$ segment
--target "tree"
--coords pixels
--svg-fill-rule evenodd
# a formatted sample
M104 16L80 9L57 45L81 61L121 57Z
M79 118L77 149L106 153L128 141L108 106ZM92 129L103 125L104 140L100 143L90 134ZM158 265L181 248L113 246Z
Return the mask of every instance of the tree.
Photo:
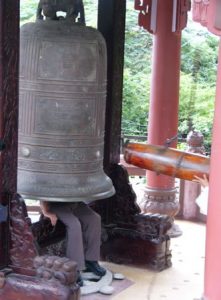
M211 142L211 137L214 109L215 92L216 82L217 59L218 51L218 38L211 34L204 28L201 26L196 26L196 24L190 20L187 28L183 31L182 40L181 71L180 99L179 112L179 132L183 135L187 134L190 130L197 130L203 133L205 140L205 145L208 152L210 152Z
M140 135L146 135L147 127L149 95L150 89L151 60L152 46L152 36L137 25L137 12L133 8L133 1L128 1L127 4L126 25L125 36L125 46L124 69L124 78L123 101L122 129L122 133L131 135L135 134Z

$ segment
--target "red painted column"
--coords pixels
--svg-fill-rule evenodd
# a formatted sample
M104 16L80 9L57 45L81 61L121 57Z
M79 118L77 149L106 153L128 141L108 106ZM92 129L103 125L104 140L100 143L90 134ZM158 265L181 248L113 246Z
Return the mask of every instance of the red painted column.
M179 81L180 75L180 60L181 38L181 31L172 33L172 0L165 0L163 1L159 1L157 15L157 32L154 34L153 49L152 77L149 116L148 137L148 142L153 144L162 145L165 143L168 138L172 138L177 134L178 120ZM152 172L148 172L148 186L154 187L169 188L173 187L173 179L166 176L157 176Z
M221 157L221 78L221 41L220 39L219 46L216 91L214 118L212 136L212 143L210 167L209 201L208 206L207 224L206 243L205 281L204 282L204 300L221 300L221 286L220 282L221 274L221 261L220 257L221 249L221 241L220 237L221 229L221 201L220 197L221 193L220 175ZM193 0L192 12L193 20L202 24L202 26L206 26L209 31L218 36L221 36L221 24L220 20L221 6L221 2L216 0L204 1Z
M220 282L221 274L221 261L220 257L221 249L221 237L220 239L221 231L221 178L220 172L221 166L221 98L221 42L220 40L219 51L219 58L217 81L216 90L215 111L213 128L212 139L211 164L210 167L210 181L209 200L207 222L206 247L205 281L205 300L221 300L221 286Z
M158 145L164 145L167 140L177 135L178 121L179 84L180 70L181 29L176 31L172 33L173 1L169 0L158 1L156 31L154 34L153 43L152 81L151 89L149 115L148 134L148 143ZM158 175L147 170L147 185L144 198L146 199L144 207L144 211L164 213L174 216L178 210L178 204L175 199L174 179L164 175ZM169 145L176 148L176 141Z

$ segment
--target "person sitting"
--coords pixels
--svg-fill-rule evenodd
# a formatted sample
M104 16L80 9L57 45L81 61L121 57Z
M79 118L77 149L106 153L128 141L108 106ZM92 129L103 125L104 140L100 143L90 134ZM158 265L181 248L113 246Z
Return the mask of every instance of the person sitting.
M79 285L83 285L82 277L80 271L87 271L92 272L98 276L102 277L106 274L106 270L99 265L98 261L100 257L101 229L101 217L86 204L82 202L69 203L53 202L41 201L40 205L42 210L43 215L50 218L52 224L54 227L58 219L65 225L67 232L67 237L66 256L70 259L77 262L78 265L79 275L78 281Z

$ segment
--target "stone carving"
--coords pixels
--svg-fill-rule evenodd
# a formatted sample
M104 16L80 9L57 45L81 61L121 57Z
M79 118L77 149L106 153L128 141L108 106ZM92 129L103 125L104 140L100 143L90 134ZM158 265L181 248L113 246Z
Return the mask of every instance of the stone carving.
M10 256L10 269L0 272L0 279L1 299L21 299L26 300L30 299L30 295L35 295L35 299L45 299L58 300L62 299L67 300L80 300L80 288L76 283L77 276L76 263L64 257L50 256L38 256L38 251L40 248L34 235L32 230L31 221L28 217L25 203L21 197L16 194L11 201L10 220L10 225L11 239L9 252ZM53 227L48 224L44 231L40 230L41 234L51 233Z
M37 276L46 280L58 280L61 284L66 285L70 285L75 283L77 279L77 266L76 262L72 261L69 259L65 257L51 256L37 256L34 260L34 266L36 269Z
M141 207L143 212L147 213L151 213L155 214L156 213L170 215L168 216L173 217L178 213L180 206L179 208L179 203L177 198L176 195L177 191L176 188L172 188L168 190L161 190L153 189L146 187L145 186L144 195L144 196L140 204L140 208Z
M75 21L78 17L78 22L85 24L84 6L82 0L58 0L60 1L54 0L40 0L38 5L37 12L37 19L43 19L43 15L47 18L54 20L58 20L60 18L55 14L59 11L66 12L66 18L71 18Z
M32 231L35 238L39 247L39 254L42 255L48 255L65 256L65 242L66 230L64 225L58 220L54 228L51 224L50 219L46 218L42 216L39 221L32 224Z
M190 220L199 218L200 217L199 213L199 209L197 205L196 204L196 198L199 196L201 188L198 184L194 182L182 181L180 182L181 188L180 186L181 191L183 188L183 193L180 194L180 199L181 209L179 214L186 220ZM201 132L196 131L192 131L188 133L186 141L187 143L187 148L186 150L191 153L197 153L195 154L205 155L204 138ZM208 175L209 177L209 172Z
M140 209L136 202L136 195L133 190L131 184L129 183L129 179L127 171L125 167L116 164L112 164L106 171L112 181L116 191L116 197L112 197L111 199L103 199L102 202L95 203L91 206L101 215L103 224L110 223L122 222L129 223L132 221L134 215L140 213Z
M11 226L10 231L11 235L10 256L11 263L13 269L18 271L22 269L24 274L30 274L30 272L34 273L33 266L33 260L38 254L37 249L35 245L34 238L30 226L31 222L28 217L25 204L22 198L17 194L13 198L11 202L10 221ZM25 268L27 271L26 273Z
M6 281L4 288L2 290L1 299L7 300L5 299L15 300L20 299L25 300L36 299L65 300L80 300L80 289L77 284L73 287L65 286L61 284L57 281L46 281L42 279L36 277L32 277L24 278L15 274L9 276Z
M117 194L110 199L105 199L95 203L91 206L102 216L103 225L103 229L101 251L101 255L103 259L117 263L138 263L145 264L154 269L161 270L171 266L170 238L167 234L168 229L171 228L173 222L171 217L158 214L142 214L136 202L136 196L129 181L128 173L123 166L112 164L106 172L112 180Z
M204 138L201 132L195 131L191 131L187 136L187 151L189 152L198 154L205 155L205 148L203 144L204 142Z

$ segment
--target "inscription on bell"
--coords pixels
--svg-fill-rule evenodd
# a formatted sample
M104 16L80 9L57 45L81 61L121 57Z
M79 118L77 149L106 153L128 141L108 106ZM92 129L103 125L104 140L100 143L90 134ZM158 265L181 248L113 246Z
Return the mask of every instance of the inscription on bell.
M91 82L96 81L97 68L96 64L97 52L97 48L95 43L71 43L66 41L62 43L61 47L58 47L56 42L50 41L43 41L40 48L39 71L39 78L50 79L73 81L85 80ZM50 68L47 66L50 65Z
M86 98L82 99L76 98L77 99L57 98L55 95L55 98L47 98L43 96L38 96L35 100L35 105L36 109L35 116L36 116L35 120L34 133L41 133L62 134L65 132L66 135L93 135L95 130L93 120L95 116L94 110L95 100ZM79 115L81 116L79 119Z

